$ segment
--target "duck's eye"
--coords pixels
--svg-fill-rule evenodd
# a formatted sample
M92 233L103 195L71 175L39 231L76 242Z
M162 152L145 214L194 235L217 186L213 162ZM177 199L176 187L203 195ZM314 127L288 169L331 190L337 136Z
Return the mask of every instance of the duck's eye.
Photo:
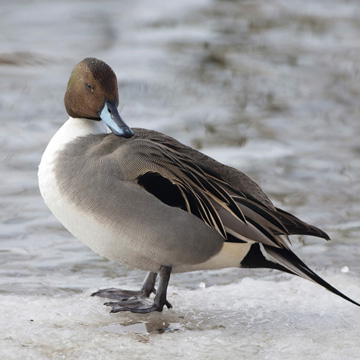
M86 83L86 86L93 94L94 90L90 83Z

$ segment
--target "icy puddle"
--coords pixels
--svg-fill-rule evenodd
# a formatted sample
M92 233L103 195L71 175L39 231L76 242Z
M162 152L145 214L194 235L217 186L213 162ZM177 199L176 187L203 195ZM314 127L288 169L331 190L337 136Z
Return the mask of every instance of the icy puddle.
M182 325L179 323L171 323L160 320L155 321L126 321L119 324L113 324L100 327L99 330L114 333L123 334L127 334L131 333L136 334L146 334L144 335L153 334L161 334L171 332L175 332L181 329Z

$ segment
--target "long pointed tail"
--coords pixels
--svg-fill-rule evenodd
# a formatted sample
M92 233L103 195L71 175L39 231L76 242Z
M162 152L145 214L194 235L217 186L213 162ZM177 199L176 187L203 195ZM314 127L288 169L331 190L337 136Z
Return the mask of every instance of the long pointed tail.
M290 251L284 248L277 248L266 245L263 245L264 249L269 260L274 262L285 268L289 272L296 275L314 282L322 286L331 292L356 305L360 307L360 303L356 302L339 291L320 277L315 273L300 259L296 255Z

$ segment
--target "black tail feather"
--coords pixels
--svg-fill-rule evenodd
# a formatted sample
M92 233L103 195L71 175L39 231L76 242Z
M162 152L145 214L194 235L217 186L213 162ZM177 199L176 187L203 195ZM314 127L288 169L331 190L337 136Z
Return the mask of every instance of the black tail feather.
M289 270L285 267L277 263L268 260L264 257L260 248L260 244L258 243L254 243L256 244L251 245L249 252L247 254L241 262L241 267L246 268L267 268L279 270L293 275L293 272Z
M357 302L348 297L335 288L320 277L315 273L301 260L292 252L284 248L277 248L263 245L266 253L268 254L271 260L285 268L291 273L301 277L305 278L314 282L322 286L331 292L356 305L360 307L360 303Z

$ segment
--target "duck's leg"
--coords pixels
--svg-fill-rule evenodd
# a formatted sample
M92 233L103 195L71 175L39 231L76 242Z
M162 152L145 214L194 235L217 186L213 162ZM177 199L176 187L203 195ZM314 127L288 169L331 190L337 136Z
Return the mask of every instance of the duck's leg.
M90 295L92 296L96 296L122 301L127 300L134 297L140 297L145 298L149 297L151 293L156 293L155 284L157 276L157 273L152 272L148 272L142 285L140 291L135 291L118 289L114 288L101 289Z
M142 296L134 295L124 300L121 300L117 302L108 302L104 304L112 307L111 313L114 313L122 311L130 311L134 313L148 313L153 311L157 311L161 312L164 306L167 306L167 308L172 308L172 305L167 301L166 297L167 289L170 277L171 271L171 267L165 266L161 266L159 271L160 279L158 289L155 298L153 302L149 302L146 298L149 296L144 296L145 291L150 291L148 295L155 291L154 286L150 287L152 278L156 279L156 273L149 273L143 285L142 289L148 289L141 292ZM149 276L149 274L155 274L155 276Z

